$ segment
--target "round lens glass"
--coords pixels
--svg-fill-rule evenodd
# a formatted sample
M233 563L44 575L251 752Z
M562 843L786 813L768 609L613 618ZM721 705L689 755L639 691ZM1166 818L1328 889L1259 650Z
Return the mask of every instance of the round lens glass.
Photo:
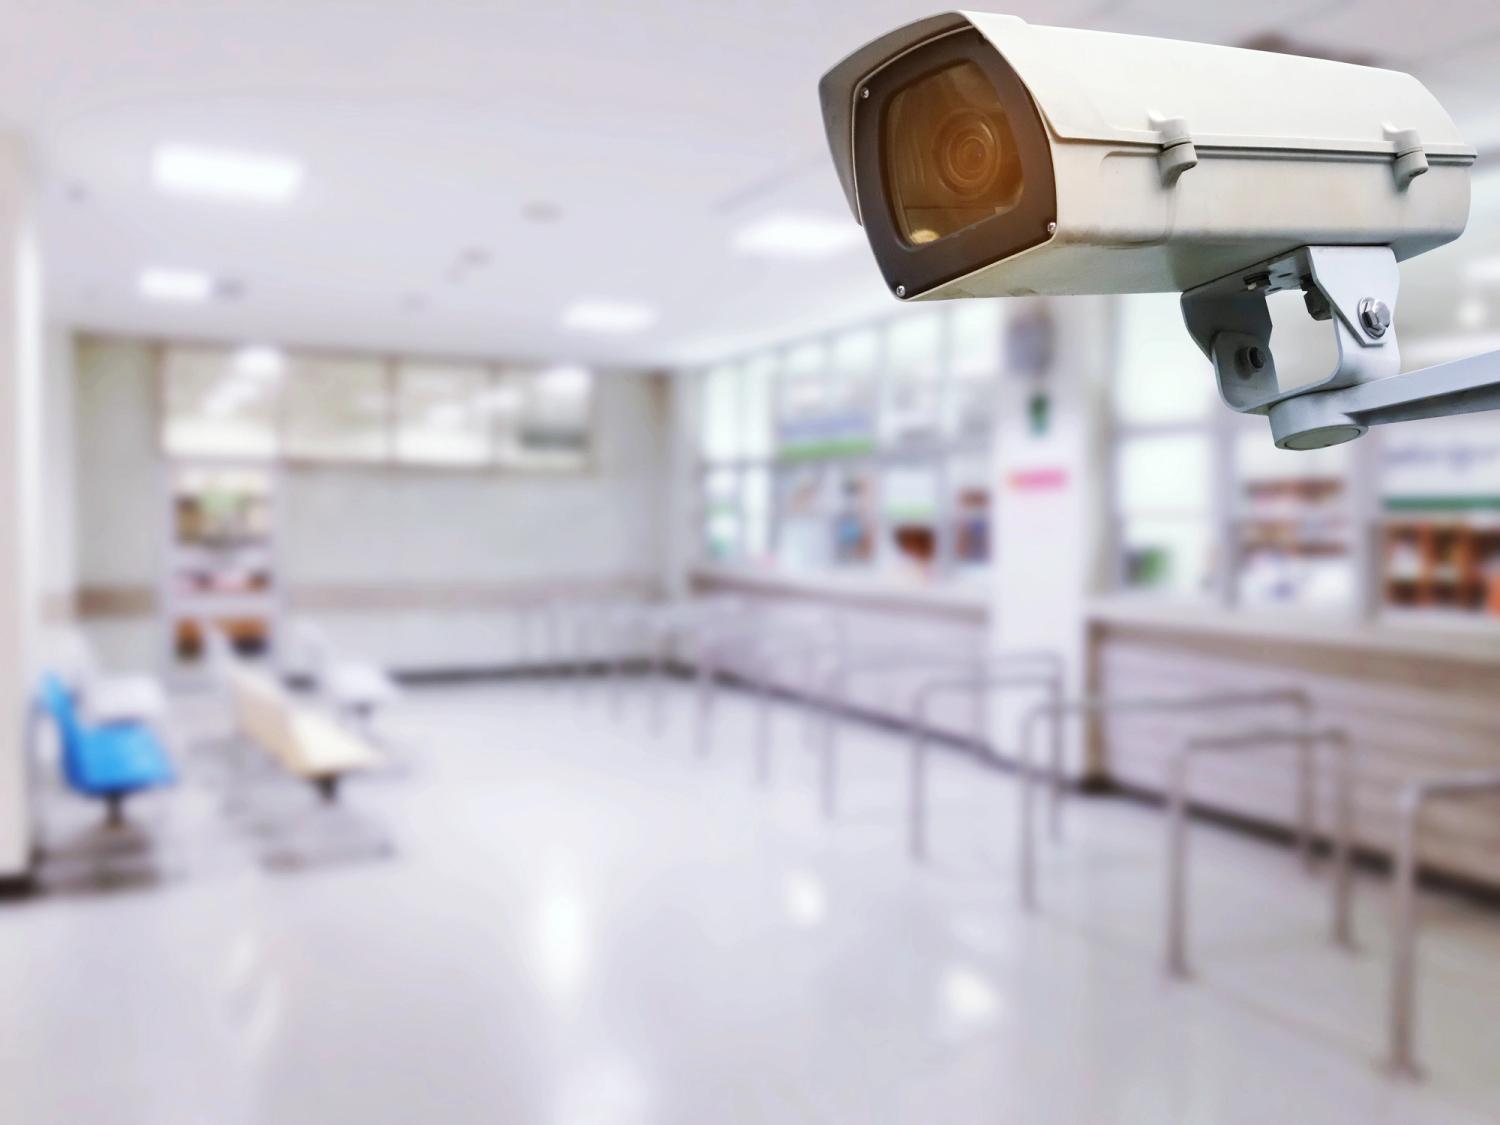
M977 64L966 60L927 75L898 91L889 102L883 127L885 172L888 196L902 235L909 244L918 245L944 238L975 223L1013 209L1020 197L1024 176L1009 119L992 83Z

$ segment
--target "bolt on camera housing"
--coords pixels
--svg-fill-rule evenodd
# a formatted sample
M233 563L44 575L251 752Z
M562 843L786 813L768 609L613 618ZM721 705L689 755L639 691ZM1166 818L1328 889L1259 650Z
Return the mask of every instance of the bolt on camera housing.
M1415 78L1395 71L1214 45L1033 25L1011 16L958 11L918 21L863 46L828 72L819 85L824 120L838 178L891 291L901 300L1180 291L1187 328L1215 367L1222 398L1234 409L1268 416L1278 446L1309 449L1355 438L1374 423L1500 406L1500 371L1423 381L1418 373L1401 376L1394 317L1398 284L1397 262L1449 242L1463 233L1469 211L1469 171L1476 157L1438 101ZM1322 381L1284 391L1278 383L1266 297L1281 289L1301 289L1310 316L1332 323L1339 349L1338 367Z

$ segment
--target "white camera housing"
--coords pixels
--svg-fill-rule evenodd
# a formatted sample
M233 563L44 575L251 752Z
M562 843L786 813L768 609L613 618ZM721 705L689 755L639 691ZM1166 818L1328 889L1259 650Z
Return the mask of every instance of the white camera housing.
M832 69L819 84L824 120L838 176L892 292L904 299L1188 290L1308 246L1388 246L1398 261L1433 248L1462 234L1469 210L1469 169L1476 155L1438 102L1417 79L1403 73L1289 55L1118 34L1039 26L1005 15L957 11L913 23L866 45ZM893 220L885 120L894 98L924 75L967 58L990 74L1020 149L1020 205L918 244Z

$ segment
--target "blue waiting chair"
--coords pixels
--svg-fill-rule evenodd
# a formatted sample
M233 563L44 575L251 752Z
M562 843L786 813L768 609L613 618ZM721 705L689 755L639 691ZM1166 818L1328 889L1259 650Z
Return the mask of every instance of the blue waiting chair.
M58 677L49 674L43 678L40 701L53 720L59 733L63 776L70 788L79 794L106 801L109 823L120 824L124 799L137 792L174 783L177 775L161 740L151 728L136 722L121 722L89 727L79 717L76 700Z

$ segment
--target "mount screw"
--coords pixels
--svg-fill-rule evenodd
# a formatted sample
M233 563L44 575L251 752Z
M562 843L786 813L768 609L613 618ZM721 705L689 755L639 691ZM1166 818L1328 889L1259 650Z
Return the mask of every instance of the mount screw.
M866 87L861 90L861 95L860 95L862 99L867 99L871 96L869 87Z
M1383 336L1390 327L1392 320L1391 310L1387 304L1377 298L1367 297L1361 300L1358 306L1358 314L1362 327L1371 337L1378 338Z
M895 293L897 297L905 297L906 293L906 287L903 285L897 285L895 288Z

